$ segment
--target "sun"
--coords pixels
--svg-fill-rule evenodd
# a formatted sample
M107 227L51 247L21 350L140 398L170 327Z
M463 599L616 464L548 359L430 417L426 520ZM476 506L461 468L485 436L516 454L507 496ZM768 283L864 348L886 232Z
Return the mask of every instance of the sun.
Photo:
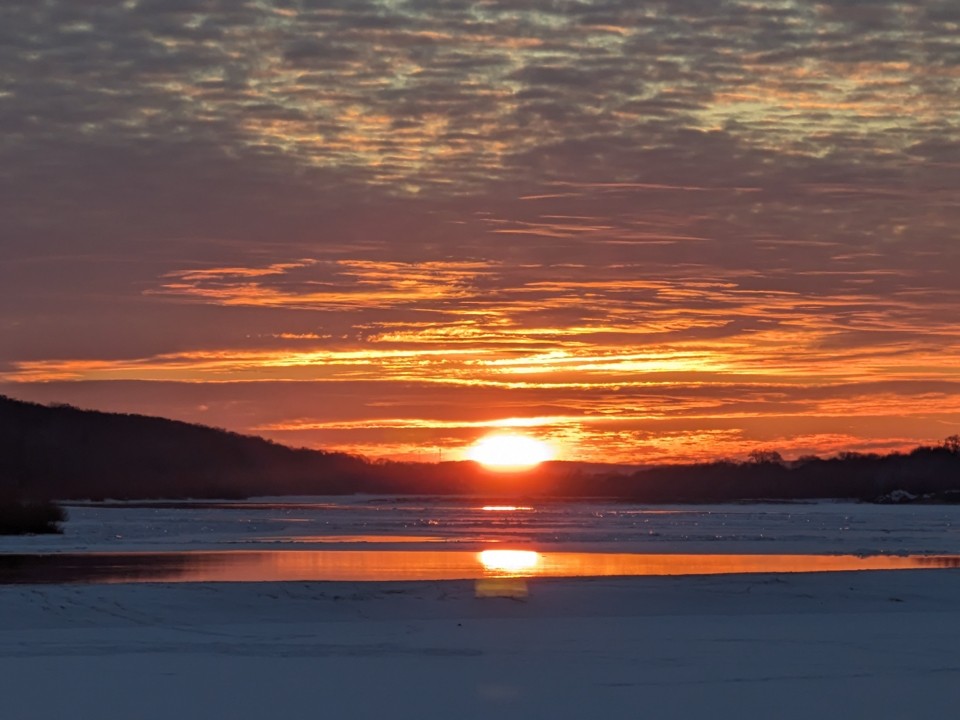
M517 434L493 434L480 439L467 450L466 457L492 469L505 470L519 470L531 468L554 457L554 452L549 444L528 436Z

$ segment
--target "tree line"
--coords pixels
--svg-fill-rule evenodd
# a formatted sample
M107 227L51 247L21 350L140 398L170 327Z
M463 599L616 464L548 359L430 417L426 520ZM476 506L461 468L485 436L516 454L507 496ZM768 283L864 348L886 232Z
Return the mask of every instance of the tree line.
M945 502L960 500L960 436L952 436L940 445L885 455L846 453L831 458L807 457L788 462L771 450L753 452L747 462L726 461L654 466L634 472L588 470L576 463L552 462L520 473L498 474L471 462L416 463L404 462L374 462L346 453L291 448L260 438L161 418L82 410L68 406L47 406L0 397L0 504L80 499L241 498L262 495L329 495L359 493L404 494L483 494L489 497L605 498L648 503L699 503L750 500L799 500L827 498L879 501L923 500Z

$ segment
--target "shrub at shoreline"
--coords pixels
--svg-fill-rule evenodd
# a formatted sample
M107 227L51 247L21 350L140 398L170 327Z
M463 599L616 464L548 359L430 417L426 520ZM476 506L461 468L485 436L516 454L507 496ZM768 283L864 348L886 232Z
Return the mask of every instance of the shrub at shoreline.
M66 513L60 506L50 501L9 501L0 501L0 535L39 534L61 533L62 529L58 524L66 520Z

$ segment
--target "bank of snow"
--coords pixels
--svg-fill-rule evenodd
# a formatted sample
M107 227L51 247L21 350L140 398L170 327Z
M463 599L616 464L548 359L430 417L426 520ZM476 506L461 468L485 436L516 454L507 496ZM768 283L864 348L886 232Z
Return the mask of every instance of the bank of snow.
M472 583L315 583L0 587L0 694L3 718L13 720L211 718L465 718L809 718L813 717L936 718L953 716L960 700L960 617L956 612L960 571L934 570L810 575L531 581L527 599L476 598Z

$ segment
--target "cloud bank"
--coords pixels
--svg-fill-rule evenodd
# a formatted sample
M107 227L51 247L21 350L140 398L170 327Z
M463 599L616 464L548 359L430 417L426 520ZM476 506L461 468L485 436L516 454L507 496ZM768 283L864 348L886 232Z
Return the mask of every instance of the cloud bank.
M495 424L517 423L566 447L568 456L634 460L737 455L764 444L792 453L901 447L954 433L960 423L958 297L960 201L955 189L960 162L960 9L952 2L733 0L490 2L435 0L364 2L165 0L72 2L12 0L0 8L0 373L5 391L18 396L157 413L270 434L278 440L410 457L435 446L457 450Z

